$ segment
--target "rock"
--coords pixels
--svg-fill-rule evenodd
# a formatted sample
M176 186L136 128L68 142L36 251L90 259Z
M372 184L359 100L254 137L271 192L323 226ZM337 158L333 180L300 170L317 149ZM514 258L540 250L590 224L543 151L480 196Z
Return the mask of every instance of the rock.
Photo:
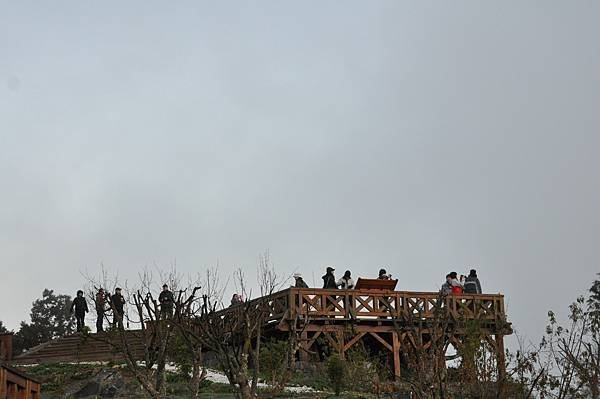
M114 369L103 369L98 374L87 381L76 391L71 394L75 398L84 398L92 396L103 398L114 398L125 385L125 381L119 371Z

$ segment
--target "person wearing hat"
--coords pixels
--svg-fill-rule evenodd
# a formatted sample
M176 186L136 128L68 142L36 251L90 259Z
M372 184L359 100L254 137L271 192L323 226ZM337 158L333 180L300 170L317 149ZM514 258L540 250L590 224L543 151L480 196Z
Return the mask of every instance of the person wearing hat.
M352 278L351 277L351 272L348 270L346 270L345 273L342 278L339 279L336 283L336 285L340 287L340 289L353 289L354 287L354 283Z
M378 279L387 280L391 279L391 274L388 274L386 270L382 268L379 270L379 274Z
M88 307L82 290L78 290L76 297L73 301L70 310L72 313L75 308L75 313L77 325L77 332L81 332L85 324L85 313L88 312Z
M473 294L481 294L482 292L481 285L477 275L477 273L475 269L471 269L469 274L466 278L464 282L464 293Z
M160 310L161 318L171 318L173 314L174 296L172 292L168 289L168 285L165 283L162 287L162 291L159 296Z
M99 288L99 289L96 295L95 302L96 313L97 313L96 329L98 333L103 332L103 323L105 314L106 306L106 301L107 297L103 288Z
M113 328L118 328L123 329L123 321L125 300L121 292L121 288L116 287L114 294L110 297L111 306L113 313Z
M337 289L338 287L336 283L335 277L333 273L335 269L331 267L327 267L326 269L326 273L322 278L324 282L323 287L323 289Z
M296 273L293 276L295 280L295 284L294 287L297 288L309 288L307 284L303 279L301 275L302 274Z

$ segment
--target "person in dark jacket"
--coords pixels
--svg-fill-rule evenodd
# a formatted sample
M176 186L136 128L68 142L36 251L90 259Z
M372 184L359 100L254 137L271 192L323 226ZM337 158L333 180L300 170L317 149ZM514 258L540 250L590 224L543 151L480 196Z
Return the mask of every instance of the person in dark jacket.
M323 289L336 289L337 291L338 286L337 286L335 277L333 273L335 269L331 267L326 267L326 274L322 278L324 282ZM337 297L334 295L328 295L325 304L325 311L330 311L335 310L334 302L336 301ZM329 317L335 317L334 315Z
M103 331L103 323L105 314L106 306L106 301L107 297L103 288L99 288L97 295L96 293L95 306L97 315L96 328L98 333Z
M326 273L322 278L324 282L323 287L323 289L336 289L338 288L336 282L335 277L333 273L335 269L331 267L327 267L326 269Z
M378 279L388 280L391 279L391 274L388 274L386 270L382 268L379 271Z
M440 292L442 296L446 296L452 293L451 275L447 273L445 282L442 286Z
M241 294L234 293L231 300L230 305L230 306L234 306L239 305L244 303L243 298Z
M81 332L85 324L85 313L89 312L87 303L83 294L83 290L78 290L76 297L73 301L70 310L72 313L75 308L75 313L77 324L77 332Z
M468 277L466 277L464 284L464 293L471 294L481 294L482 292L480 282L477 276L477 273L475 269L471 269Z
M294 287L297 288L309 288L306 282L305 282L300 274L297 273L293 275L293 276L295 280L295 284Z
M173 308L175 300L172 292L168 289L168 285L164 284L162 288L162 292L160 294L158 299L160 304L160 308L161 318L171 318L173 314Z
M113 313L113 328L117 328L124 329L123 324L124 308L125 300L121 292L121 288L116 287L114 294L110 297L111 306Z

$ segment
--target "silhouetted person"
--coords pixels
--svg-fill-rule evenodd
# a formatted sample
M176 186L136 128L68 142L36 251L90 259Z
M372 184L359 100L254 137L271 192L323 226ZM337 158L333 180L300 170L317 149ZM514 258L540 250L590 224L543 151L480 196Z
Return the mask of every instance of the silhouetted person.
M106 306L106 295L104 289L101 287L96 295L95 306L97 314L97 318L96 325L97 332L103 332L103 323L105 314Z
M339 279L336 283L336 285L340 287L342 289L353 289L354 287L354 282L352 278L351 277L351 272L348 270L346 270L342 278Z
M87 303L82 290L78 290L76 297L73 301L70 310L72 313L75 308L75 313L77 325L77 332L81 332L85 324L85 314L89 311Z
M388 274L386 270L382 268L379 271L378 279L387 280L391 279L391 274Z
M295 284L294 287L297 288L309 288L308 286L300 274L297 273L293 275L293 276L295 280Z
M471 269L468 278L467 276L464 282L464 292L470 294L481 294L482 292L481 286L475 269Z
M323 287L325 289L337 289L337 286L334 274L332 273L336 270L335 269L331 267L327 267L326 269L326 273L322 278L324 282Z
M173 314L174 301L175 301L173 293L168 289L168 285L164 284L162 288L162 292L160 294L158 299L161 307L161 318L171 318Z
M123 324L124 308L125 300L121 293L121 288L116 288L114 293L111 297L111 305L113 312L113 327L123 329Z

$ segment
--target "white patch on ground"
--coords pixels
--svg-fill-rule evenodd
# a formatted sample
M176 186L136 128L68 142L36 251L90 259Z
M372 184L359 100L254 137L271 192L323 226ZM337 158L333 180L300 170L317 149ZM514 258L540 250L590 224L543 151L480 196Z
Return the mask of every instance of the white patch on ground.
M218 371L207 369L207 373L206 378L209 381L216 383L225 384L229 384L228 378L222 373Z
M207 369L207 374L206 379L212 382L216 383L225 384L229 384L228 378L224 374L219 371ZM314 393L318 392L314 388L306 386L287 386L283 389L287 392L296 393ZM259 388L269 388L269 385L263 382L259 382L258 385Z

